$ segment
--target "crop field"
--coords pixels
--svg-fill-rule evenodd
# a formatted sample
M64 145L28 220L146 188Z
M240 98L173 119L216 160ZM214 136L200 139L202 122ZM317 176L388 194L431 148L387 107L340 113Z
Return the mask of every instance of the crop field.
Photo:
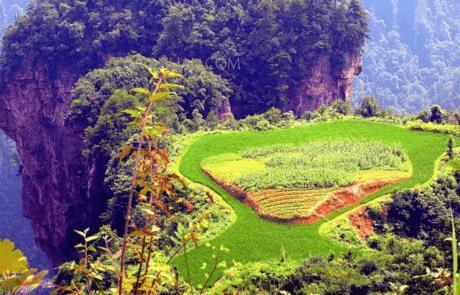
M221 195L237 214L237 220L229 228L210 242L215 247L223 245L229 249L228 253L217 253L219 259L226 259L229 266L235 260L242 263L265 260L279 259L282 247L286 252L288 258L301 259L311 255L341 254L348 250L345 246L333 242L319 234L319 228L326 220L330 220L360 205L371 201L396 189L410 188L429 180L433 176L435 160L445 151L448 135L438 134L411 130L393 125L362 120L345 120L331 122L313 124L302 127L283 130L234 132L217 134L208 134L201 137L190 146L182 157L179 167L181 173L191 181L204 185ZM202 171L202 165L219 165L214 157L219 155L228 159L230 153L237 161L229 161L227 169L222 169L222 176L234 181L242 177L239 167L245 167L253 173L259 173L267 168L267 164L254 159L244 158L244 151L254 149L272 147L278 145L287 145L300 146L314 142L332 140L338 140L362 142L370 141L379 142L404 151L404 155L408 160L406 164L410 163L411 177L383 188L365 197L354 204L347 206L328 215L324 220L311 224L296 225L279 223L263 219L248 206L233 197ZM213 249L203 245L189 251L187 258L190 264L191 279L196 283L202 283L205 279L204 271L200 268L203 264L214 265ZM377 178L386 173L385 169L376 171L358 170L354 177L363 180ZM176 258L175 263L181 273L185 273L184 256ZM408 172L401 171L401 167L406 167L403 160L402 166L396 165L395 174ZM249 166L242 161L253 160ZM314 203L313 196L310 201Z
M246 191L257 191L271 189L310 189L327 188L350 185L356 181L356 173L363 170L398 171L409 171L408 160L399 144L384 144L378 141L334 140L319 140L300 145L279 145L243 150L237 154L233 153L215 156L203 161L202 167L216 178L228 183L232 183Z
M400 145L396 144L384 144L377 141L321 140L299 145L278 145L244 150L237 153L224 154L205 159L201 164L203 169L221 184L231 184L230 192L238 191L236 198L243 196L244 201L249 205L262 217L272 220L296 223L306 223L318 220L304 218L317 214L316 210L329 202L334 206L327 211L332 211L340 206L340 199L341 187L348 186L355 189L355 194L350 188L347 195L355 200L365 196L360 187L371 184L372 177L374 182L379 182L399 179L410 176L410 167L409 162Z
M333 189L303 190L287 190L280 189L276 190L266 190L250 193L248 197L257 205L257 211L259 215L273 219L284 220L290 220L301 217L310 215L314 213L316 208L326 200L328 199L333 191Z

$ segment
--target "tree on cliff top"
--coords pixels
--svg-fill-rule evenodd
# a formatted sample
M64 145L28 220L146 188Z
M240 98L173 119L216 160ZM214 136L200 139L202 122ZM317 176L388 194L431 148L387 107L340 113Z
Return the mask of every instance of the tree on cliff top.
M22 64L29 62L33 65L47 66L50 74L57 68L72 66L72 72L83 73L100 66L108 57L139 53L146 56L169 57L175 60L197 58L217 73L231 81L234 92L233 101L238 106L235 110L238 115L265 111L273 106L278 107L283 105L286 92L295 87L310 71L318 57L326 55L337 56L348 50L360 50L367 36L367 16L358 1L270 0L245 1L237 0L166 1L123 0L119 1L100 0L84 1L62 0L39 0L29 7L28 11L6 33L3 44L2 63L3 70L10 73Z

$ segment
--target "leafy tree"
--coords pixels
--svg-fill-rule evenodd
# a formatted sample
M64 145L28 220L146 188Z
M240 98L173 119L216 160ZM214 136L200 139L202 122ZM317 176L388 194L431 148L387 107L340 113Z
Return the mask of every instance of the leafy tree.
M231 92L227 81L214 74L198 60L188 60L179 64L163 59L157 60L136 55L123 58L113 59L103 68L95 70L80 78L75 87L72 94L73 101L71 119L72 121L85 127L94 125L98 118L105 103L115 91L121 89L128 91L136 86L148 87L149 77L145 70L144 65L156 68L167 67L173 69L184 76L183 88L177 90L178 96L175 100L168 102L168 106L164 105L156 108L155 113L168 127L172 127L183 113L190 118L193 109L197 108L203 116L207 116L209 112L216 111L229 99Z
M350 103L346 101L340 99L337 99L337 101L336 99L331 107L337 111L337 113L344 115L348 115L352 114L352 109Z
M152 111L158 102L174 97L176 94L172 91L181 87L169 81L181 77L179 74L163 69L157 71L147 68L152 77L151 81L153 89L143 88L134 88L133 91L147 98L147 107L138 106L124 111L135 119L134 124L140 129L135 146L129 145L123 148L120 157L120 162L131 154L134 162L132 173L132 183L128 198L121 250L120 267L118 282L118 293L122 295L125 288L122 281L126 278L125 261L129 238L129 230L132 225L132 207L135 194L137 194L139 205L146 214L144 226L140 228L136 228L135 233L143 239L140 253L140 260L134 288L135 293L146 282L155 238L159 229L156 224L156 210L161 210L165 213L170 214L162 198L165 191L172 200L177 199L174 182L180 182L177 176L169 173L168 169L169 161L167 153L164 149L159 148L158 143L159 139L166 131L163 125L152 121ZM151 278L153 287L155 278ZM144 274L141 279L142 270Z
M346 19L347 19L345 32L346 32L348 39L348 43L349 49L353 49L360 48L364 45L364 41L368 38L367 17L367 13L361 5L360 0L351 0L346 13Z
M199 109L194 109L192 113L192 118L193 126L194 130L197 130L204 125L205 121L203 118L203 117L199 111L197 110Z
M380 112L380 108L378 102L375 98L371 97L365 97L360 104L357 110L357 113L365 118L378 116Z
M446 122L448 117L448 116L445 110L444 110L438 105L433 105L431 109L431 112L430 121L434 123L441 124Z
M379 248L365 255L355 255L351 252L339 257L332 255L328 258L320 257L312 257L299 264L289 260L285 262L278 261L253 263L245 265L239 265L229 270L211 291L218 293L238 293L247 292L257 294L287 293L294 294L394 294L401 286L411 294L431 294L442 289L442 279L425 276L427 269L435 268L441 266L444 258L438 249L433 247L425 248L421 242L412 242L394 237L373 237L373 243Z
M450 209L452 207L457 224L460 213L459 183L453 176L439 178L433 183L428 190L421 191L417 190L408 190L400 192L396 192L392 194L393 201L388 207L388 214L387 219L389 224L393 227L396 234L407 237L420 239L449 253L450 253L449 246L444 240L450 237Z
M431 111L429 110L424 110L418 114L417 119L418 119L426 123L427 123L431 121Z

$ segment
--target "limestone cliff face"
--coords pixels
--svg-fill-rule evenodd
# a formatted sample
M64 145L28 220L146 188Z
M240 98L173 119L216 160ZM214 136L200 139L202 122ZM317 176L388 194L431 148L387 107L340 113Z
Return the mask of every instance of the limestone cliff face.
M339 99L347 101L351 98L353 78L361 73L361 57L359 53L355 51L349 51L344 54L344 61L343 65L337 69L331 62L331 57L328 55L324 55L319 58L314 66L310 75L301 81L297 87L288 94L290 98L285 107L286 110L291 110L300 115L307 110L312 111L316 110L322 104L330 105L334 100Z
M12 74L4 78L4 85L0 92L0 127L15 141L23 163L22 175L23 179L23 197L24 215L32 221L36 242L46 252L53 263L57 264L69 257L73 251L73 241L77 238L73 232L74 229L81 229L89 225L97 223L97 218L101 203L95 196L88 199L84 193L85 183L81 154L82 144L82 130L66 124L65 117L70 105L69 96L72 87L78 77L78 73L72 72L72 68L58 68L54 74L55 79L51 78L46 67L35 67L25 61L20 68Z

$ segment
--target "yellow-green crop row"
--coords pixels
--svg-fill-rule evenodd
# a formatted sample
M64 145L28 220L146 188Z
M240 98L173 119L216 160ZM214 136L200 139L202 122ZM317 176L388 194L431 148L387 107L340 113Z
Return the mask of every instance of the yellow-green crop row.
M300 145L279 145L243 150L238 153L223 154L202 160L201 166L215 177L224 181L233 183L244 190L249 191L255 191L271 189L312 189L338 187L350 184L365 177L374 177L385 174L388 178L390 170L393 177L400 178L407 175L410 169L410 164L406 156L399 144L386 144L376 141L334 140L328 140L314 141ZM372 173L360 173L360 171L375 171Z

